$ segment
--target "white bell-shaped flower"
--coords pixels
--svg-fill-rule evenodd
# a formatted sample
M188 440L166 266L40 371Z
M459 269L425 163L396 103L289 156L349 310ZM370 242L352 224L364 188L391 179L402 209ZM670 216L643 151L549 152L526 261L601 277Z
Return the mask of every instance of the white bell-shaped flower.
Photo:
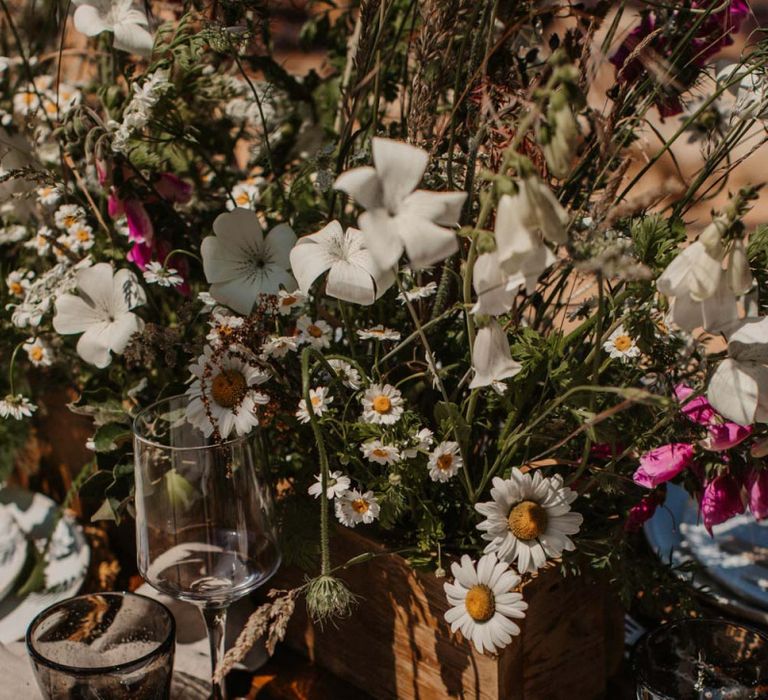
M521 364L512 359L508 340L497 320L490 320L488 324L478 330L473 347L473 363L474 377L469 385L471 389L490 386L497 390L503 390L502 380L515 376L523 369Z
M87 36L95 36L104 32L114 33L114 48L147 57L151 54L153 43L152 34L147 30L148 20L145 12L134 5L133 0L72 0L77 7L74 14L74 24L76 29Z

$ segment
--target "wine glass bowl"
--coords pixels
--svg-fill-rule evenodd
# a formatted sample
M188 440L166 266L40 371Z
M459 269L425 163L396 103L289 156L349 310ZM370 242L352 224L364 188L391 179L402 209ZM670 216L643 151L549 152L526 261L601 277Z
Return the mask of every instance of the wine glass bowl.
M135 492L138 568L145 580L156 589L174 598L197 604L203 612L212 640L212 662L214 668L222 651L224 614L228 605L258 588L274 574L280 563L270 492L265 480L266 467L257 432L223 441L209 439L186 419L187 396L177 396L157 402L139 413L134 420ZM223 689L215 690L214 697L223 697Z

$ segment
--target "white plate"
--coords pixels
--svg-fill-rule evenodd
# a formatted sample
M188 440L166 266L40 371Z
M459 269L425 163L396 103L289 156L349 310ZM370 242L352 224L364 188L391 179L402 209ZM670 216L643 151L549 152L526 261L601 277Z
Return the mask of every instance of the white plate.
M81 528L77 523L66 517L56 522L57 506L52 500L39 494L11 487L0 489L0 503L8 507L23 534L42 550L46 540L53 534L53 539L49 548L45 573L45 589L25 596L9 595L0 602L0 643L9 643L23 638L29 624L37 614L54 603L77 594L86 576L90 555L89 549Z
M679 486L668 484L666 504L656 510L654 517L645 524L645 533L650 545L664 562L677 566L690 562L696 562L701 569L695 572L680 572L681 576L708 597L719 607L753 621L768 625L768 524L757 523L752 516L747 514L735 517L728 522L713 528L714 537L710 537L699 518L698 504Z
M4 599L13 588L19 575L22 571L27 560L28 546L27 539L15 519L11 507L4 505L0 505L0 600Z

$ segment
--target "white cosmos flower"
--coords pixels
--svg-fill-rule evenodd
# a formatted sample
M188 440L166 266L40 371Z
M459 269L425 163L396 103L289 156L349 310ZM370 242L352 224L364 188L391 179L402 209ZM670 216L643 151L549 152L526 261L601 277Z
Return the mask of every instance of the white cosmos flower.
M306 295L297 290L290 292L281 289L278 293L278 302L277 307L279 315L289 315L296 307L302 305L306 300Z
M374 167L359 167L341 174L337 179L334 186L350 195L367 210L358 218L366 246L381 269L392 269L405 249L414 268L423 268L446 258L459 250L455 233L449 227L457 225L466 194L462 192L448 192L438 193L415 189L421 180L428 162L428 152L405 143L381 138L374 138L372 145Z
M222 438L227 438L233 430L239 435L246 435L259 424L257 406L269 403L270 397L255 388L269 380L269 373L248 362L237 353L230 352L216 353L210 346L206 346L203 354L189 368L194 380L186 392L190 400L185 414L190 423L203 432L206 437L212 436L215 428Z
M272 336L262 344L262 355L266 358L280 358L285 356L289 352L296 352L299 346L298 337L294 336Z
M459 469L463 467L463 460L460 454L459 445L456 441L443 441L430 453L428 463L429 475L433 482L445 482L449 480L458 473Z
M383 444L381 440L375 439L367 442L361 445L360 449L366 459L372 462L385 465L392 464L400 461L401 457L399 450L395 446Z
M307 316L301 316L297 322L297 328L299 335L298 339L300 344L308 344L314 348L323 349L329 347L332 335L332 330L329 324L322 320L313 320Z
M326 491L326 497L330 500L340 497L349 490L351 483L351 479L340 471L332 471L329 475ZM317 474L315 483L311 484L308 489L308 494L316 498L320 496L322 492L322 474Z
M356 489L350 489L337 498L335 505L335 515L343 525L353 528L360 523L369 524L379 517L380 507L372 491L362 492Z
M211 284L210 293L219 302L242 314L249 314L261 294L277 294L281 286L291 290L295 288L295 281L288 271L290 251L296 240L293 230L286 224L277 225L265 237L256 212L239 208L218 216L213 225L215 235L206 237L202 242L201 251L206 279Z
M302 292L308 293L313 282L323 273L328 272L325 290L326 294L340 300L368 306L384 294L394 282L395 276L391 268L383 270L377 265L369 251L364 248L361 232L353 228L344 231L339 222L334 220L318 232L299 239L290 254L291 268Z
M146 14L135 6L132 0L72 0L77 7L74 14L74 23L77 30L89 37L95 36L105 31L114 33L114 47L125 52L148 56L152 53L153 37L147 29L148 21Z
M524 285L531 294L540 274L557 260L545 243L545 239L556 245L566 244L567 240L566 227L570 218L549 187L535 176L530 176L519 181L517 195L502 195L498 206L495 230L497 246L497 255L500 266L511 279L507 279L507 289L512 290Z
M435 294L437 290L437 284L434 282L430 282L422 286L415 286L408 290L399 293L397 297L400 302L404 304L408 301L412 301L429 298Z
M159 261L150 261L145 267L143 274L145 281L150 284L156 284L162 287L175 287L179 286L183 283L183 279L176 269L164 267Z
M328 360L329 365L333 368L341 382L347 387L353 390L357 390L361 388L362 384L362 380L360 374L357 369L348 362L337 358L333 358Z
M31 417L33 413L37 410L37 406L31 402L21 394L14 395L8 395L2 400L0 400L0 417L5 418L13 418L16 420L20 420L25 417Z
M608 352L610 357L614 359L620 359L624 364L637 357L641 354L640 349L637 345L635 339L630 336L625 330L623 325L619 325L603 344L603 349Z
M99 263L80 270L77 274L77 290L81 295L63 294L55 299L56 313L53 319L53 327L60 334L82 334L77 344L77 353L87 362L102 369L111 363L111 353L122 354L132 336L143 329L144 322L130 310L147 302L144 291L133 273L125 268L115 272L109 263Z
M506 335L499 324L495 319L491 319L489 323L478 330L473 346L473 364L474 376L469 386L472 389L490 386L499 393L503 393L506 388L502 381L518 374L522 368L521 364L512 359L509 342Z
M513 468L509 479L494 478L491 493L492 501L475 505L476 510L487 518L476 526L483 532L482 538L490 542L483 551L487 553L495 552L500 559L509 563L515 562L519 573L534 572L546 565L548 558L557 558L565 551L573 551L574 545L569 536L578 533L583 520L582 514L571 512L571 504L578 495L569 488L565 487L559 474L547 479L539 471L523 474L518 468Z
M750 425L754 423L768 423L768 316L759 318L748 318L734 325L725 332L728 339L728 357L720 363L711 378L708 387L707 398L717 412L729 420L741 425Z
M396 423L400 418L403 412L403 399L400 391L391 385L372 384L365 392L361 400L363 408L362 420L368 423L390 425Z
M358 337L364 340L370 339L392 341L396 342L400 340L401 335L398 331L384 327L384 326L380 324L368 329L358 330L357 333Z
M24 343L23 348L32 364L36 367L45 366L49 366L53 363L52 354L49 345L40 338L30 338Z
M411 446L402 450L403 459L414 459L421 452L427 452L434 442L434 434L429 428L423 428L416 433L417 434L411 436Z
M494 653L508 645L514 636L520 635L520 628L512 619L523 619L528 606L522 594L513 590L521 584L521 577L509 568L507 564L498 560L495 554L482 555L476 567L465 553L460 562L454 562L451 567L455 582L443 584L450 607L445 614L445 620L450 624L452 633L459 631L466 640L471 640L478 652Z
M313 414L319 417L323 415L333 400L333 397L328 395L329 388L320 386L319 387L310 389L309 391ZM305 399L302 398L298 405L298 409L295 414L301 423L309 423L311 419Z

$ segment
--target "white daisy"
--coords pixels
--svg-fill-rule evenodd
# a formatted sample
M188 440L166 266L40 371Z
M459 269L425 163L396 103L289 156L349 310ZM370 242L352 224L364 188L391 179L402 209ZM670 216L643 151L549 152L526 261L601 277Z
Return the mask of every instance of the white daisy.
M265 358L282 358L289 352L297 352L299 345L298 336L271 336L262 346L262 356Z
M322 320L313 321L307 316L301 316L297 322L297 328L299 335L298 339L300 344L308 344L317 349L329 348L332 335L332 330L328 323Z
M333 397L328 395L328 387L318 386L320 387L310 389L309 393L314 415L320 417L324 414L329 405L333 401ZM298 409L295 414L301 423L309 423L311 419L305 399L301 399L298 405Z
M437 284L434 282L430 282L423 286L416 286L397 295L398 300L403 304L407 301L412 301L429 298L435 294L437 290Z
M465 639L472 641L479 653L486 651L493 653L507 646L520 632L519 626L509 618L523 619L528 606L522 594L513 590L520 585L521 579L507 564L498 560L495 554L486 554L474 565L468 555L463 555L460 563L454 562L451 567L455 582L444 584L444 590L451 608L446 611L445 620L450 624L452 633L460 631Z
M150 284L157 284L162 287L176 287L182 284L184 280L175 268L165 268L159 261L150 261L145 267L143 274L145 281Z
M55 238L54 232L47 226L41 226L35 236L23 245L34 250L41 256L47 254L51 248L51 239Z
M56 239L56 244L51 247L58 262L69 262L70 258L69 254L74 254L73 245L74 241L70 235L66 233L59 235Z
M446 482L458 473L459 469L463 467L463 460L461 456L458 443L454 441L443 441L429 455L428 465L430 478L436 482Z
M68 234L70 242L70 249L75 253L90 249L94 244L95 240L92 227L83 221L80 221L73 226L68 230Z
M28 234L26 227L19 224L11 225L0 228L0 245L18 242L26 238Z
M29 116L36 112L40 106L40 100L38 95L32 86L28 85L15 93L13 97L13 108L16 113L22 116Z
M34 272L20 269L9 273L5 280L8 290L13 296L20 297L24 296L25 292L31 285L34 276Z
M289 315L294 308L302 304L306 301L306 295L299 291L288 292L281 289L278 293L278 304L277 308L280 315Z
M335 505L335 515L343 525L353 528L360 523L369 524L379 517L380 507L372 491L363 493L355 489L350 489L337 498Z
M249 314L257 301L262 294L277 294L281 288L296 289L295 280L289 272L289 253L296 240L296 235L288 224L281 224L273 228L265 235L257 215L254 211L240 208L218 215L213 225L214 235L206 237L201 244L201 251L205 276L210 285L210 293L219 302L242 314Z
M43 186L36 189L37 201L44 206L52 206L58 203L62 195L61 190L53 186Z
M363 408L362 418L366 423L391 425L399 420L403 412L403 402L401 392L391 385L372 384L365 392L361 400Z
M490 543L485 548L485 553L496 552L500 559L510 563L515 562L519 573L534 572L546 565L548 558L557 558L565 551L572 551L575 547L569 536L578 533L583 520L582 514L571 512L570 504L577 498L577 493L564 486L561 475L545 478L538 469L531 475L513 467L509 480L494 477L491 492L492 501L475 505L476 510L487 518L476 526L485 533L481 536Z
M603 345L603 349L608 352L611 358L618 359L625 363L640 355L640 350L636 343L635 339L628 335L622 324L610 335L608 339Z
M231 197L227 199L227 208L231 210L236 208L253 209L260 200L260 193L259 186L265 182L263 178L250 178L237 184L232 188Z
M209 292L202 291L197 294L197 298L203 305L202 313L206 313L212 311L217 304L216 300L213 298Z
M211 318L208 322L211 328L210 332L207 334L206 339L215 347L222 343L229 344L234 330L241 327L245 321L242 317L214 312Z
M54 220L57 227L63 230L68 231L77 225L85 223L86 219L86 212L81 206L73 204L64 204L59 207L54 214Z
M411 437L412 445L402 451L403 457L406 459L414 459L419 453L428 451L434 442L434 434L429 428L423 428L413 435Z
M399 451L396 447L389 445L384 445L380 440L376 439L367 442L361 445L360 449L364 457L373 462L386 465L395 463L401 460L401 456Z
M254 388L269 380L269 374L232 353L224 353L215 356L211 347L206 346L204 353L189 369L195 379L185 394L191 399L186 411L187 419L208 437L213 434L215 426L222 438L227 438L233 430L239 435L244 435L260 424L255 407L269 403L270 397Z
M401 335L398 331L384 327L384 326L380 324L370 328L357 331L357 335L363 340L372 339L376 340L399 341L401 337Z
M49 345L39 338L30 338L23 344L23 349L27 354L30 361L35 367L48 366L52 365L52 355Z
M351 479L340 471L332 471L329 475L326 491L326 497L330 500L341 496L348 491L351 484ZM322 492L322 475L317 473L315 483L311 484L308 489L308 494L316 498L320 496Z
M360 374L356 368L347 361L336 358L328 360L329 365L333 368L337 376L344 385L353 390L357 390L361 388L362 384L362 380Z
M14 395L8 395L2 400L0 400L0 417L5 418L11 417L20 421L23 417L31 417L33 412L37 409L36 405L32 403L25 397L20 394Z

